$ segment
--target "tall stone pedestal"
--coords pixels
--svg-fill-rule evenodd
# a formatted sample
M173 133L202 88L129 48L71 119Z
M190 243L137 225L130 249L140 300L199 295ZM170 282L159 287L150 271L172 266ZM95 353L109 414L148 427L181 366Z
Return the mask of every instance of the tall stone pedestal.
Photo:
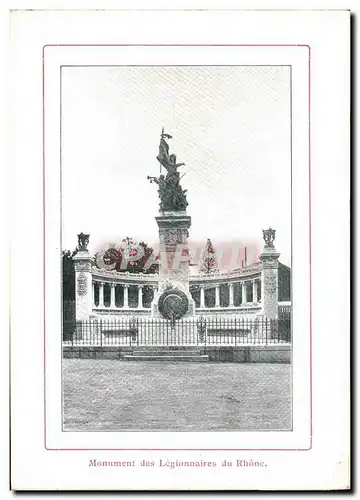
M75 272L75 288L76 310L76 321L80 321L88 319L92 312L92 285L91 262L89 252L86 248L85 250L81 250L73 257Z
M188 230L191 225L191 217L186 214L186 211L166 211L161 213L156 219L159 229L160 251L159 282L159 287L152 304L152 315L156 317L162 317L163 315L159 309L166 295L174 292L174 296L170 299L174 303L178 300L175 296L177 292L180 298L186 296L188 304L187 310L184 315L192 317L195 313L195 303L190 293L189 286L189 256L187 244L189 235Z
M269 246L265 245L263 252L259 257L262 264L262 278L261 282L262 312L264 316L270 319L278 319L278 261L280 254L276 250L274 246Z

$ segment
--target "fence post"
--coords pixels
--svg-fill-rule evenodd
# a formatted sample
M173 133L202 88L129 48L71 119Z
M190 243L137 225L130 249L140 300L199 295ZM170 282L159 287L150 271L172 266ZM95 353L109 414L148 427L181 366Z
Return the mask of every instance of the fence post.
M205 317L204 319L204 339L205 347L205 351L206 353L207 339L207 321Z
M103 330L102 325L102 321L104 320L100 319L100 344L101 348L103 346L102 331Z
M266 345L268 345L268 318L265 318L266 326L265 330L266 334Z

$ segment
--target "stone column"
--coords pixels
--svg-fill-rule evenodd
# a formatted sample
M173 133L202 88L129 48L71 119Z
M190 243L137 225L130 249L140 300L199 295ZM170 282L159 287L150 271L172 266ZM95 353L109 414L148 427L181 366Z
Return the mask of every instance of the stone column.
M110 306L111 308L115 308L115 284L113 283L110 284L111 289L110 302Z
M129 307L128 304L128 285L124 285L124 289L123 302L123 306L124 308L128 308Z
M229 283L228 285L229 287L229 307L233 307L234 305L234 288L233 283Z
M157 296L158 292L158 288L157 286L153 286L152 288L153 292L153 297L150 305L150 309L152 309L155 298Z
M92 285L92 307L96 307L95 300L95 283L93 280Z
M200 288L200 308L205 308L205 290L203 285L201 285Z
M220 307L220 287L221 286L217 285L215 287L215 307Z
M253 303L257 303L258 302L257 291L257 281L258 280L254 279L252 284L253 286Z
M248 303L247 302L247 283L248 282L244 281L242 283L242 304Z
M280 254L276 250L273 244L275 237L275 230L270 228L267 230L263 231L265 245L262 253L259 257L262 264L261 289L262 312L265 317L272 319L276 319L278 316L278 261Z
M143 308L143 293L142 295L143 286L139 285L141 286L138 286L138 308Z
M99 307L104 307L104 283L100 282L99 285Z
M76 311L76 321L80 321L88 319L92 312L93 303L92 294L92 283L91 262L89 252L84 244L73 258L74 262L75 276L75 289Z

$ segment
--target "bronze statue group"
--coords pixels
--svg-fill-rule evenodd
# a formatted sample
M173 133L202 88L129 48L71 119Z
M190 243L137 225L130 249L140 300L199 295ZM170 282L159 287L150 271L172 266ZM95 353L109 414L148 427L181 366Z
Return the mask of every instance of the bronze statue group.
M169 155L169 146L165 139L169 139L173 137L168 134L165 134L163 128L161 135L159 149L159 153L157 159L167 172L166 177L162 174L158 177L152 177L148 176L149 182L155 182L159 186L158 191L160 202L160 211L185 211L188 204L186 197L186 190L183 190L180 184L180 175L178 171L178 168L186 164L183 163L176 163L176 155L174 154Z

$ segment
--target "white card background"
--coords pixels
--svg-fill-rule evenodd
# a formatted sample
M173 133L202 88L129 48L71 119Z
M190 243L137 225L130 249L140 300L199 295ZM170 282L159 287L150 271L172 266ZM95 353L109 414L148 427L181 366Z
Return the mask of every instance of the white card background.
M17 12L12 14L13 172L15 200L22 200L12 207L12 405L13 487L19 489L152 489L251 489L327 488L344 486L347 481L348 437L348 288L339 284L347 269L348 242L343 227L349 219L347 208L349 160L349 15L344 12L161 12L66 13ZM293 244L294 341L293 345L294 429L293 433L61 433L61 361L59 255L59 175L59 124L60 66L66 64L126 64L283 64L292 66L293 98ZM217 468L126 468L96 469L89 467L89 460L158 460L167 458L174 460L211 460L217 462ZM223 468L220 463L225 460L250 459L267 463L263 469ZM309 177L311 190L312 349L310 343ZM33 250L32 266L22 266L24 240ZM311 167L309 176L309 76L310 82ZM329 270L336 268L338 279L329 286ZM326 243L325 234L344 236ZM32 288L23 300L24 282ZM152 46L121 47L122 43ZM44 137L43 132L43 101L45 106ZM44 250L46 270L44 294ZM44 178L46 196L43 200ZM335 186L338 198L333 197Z

